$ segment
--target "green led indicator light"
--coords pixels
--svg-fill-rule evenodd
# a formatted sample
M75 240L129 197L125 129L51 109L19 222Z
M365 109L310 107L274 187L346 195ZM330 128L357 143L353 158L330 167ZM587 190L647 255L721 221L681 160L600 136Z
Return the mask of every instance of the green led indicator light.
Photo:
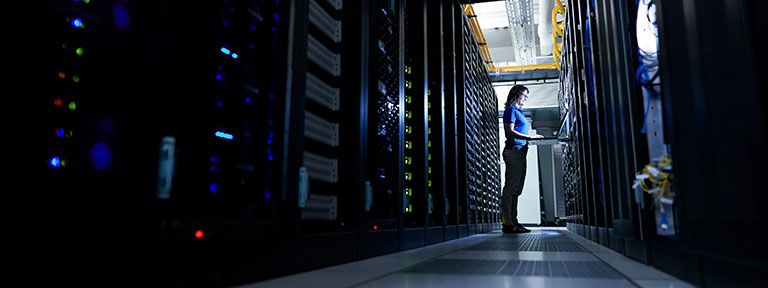
M73 75L72 80L75 83L79 83L80 81L80 79L78 75Z
M83 56L83 49L84 48L80 47L76 49L76 54L79 56Z
M72 102L70 102L68 106L70 110L74 111L75 109L76 111L76 104L73 100Z

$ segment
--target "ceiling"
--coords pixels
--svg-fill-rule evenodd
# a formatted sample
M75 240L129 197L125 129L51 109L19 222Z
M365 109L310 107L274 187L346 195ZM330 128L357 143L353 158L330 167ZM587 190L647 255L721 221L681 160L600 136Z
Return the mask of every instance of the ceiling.
M477 20L485 37L488 48L495 66L499 67L520 65L516 62L514 45L510 32L505 1L493 1L473 4L473 8L477 16ZM549 63L553 62L551 51L547 51L542 55L538 33L534 33L534 43L536 48L537 64ZM533 15L534 31L538 31L538 21L542 18L539 14L539 0L531 0L533 11ZM544 39L551 42L551 38ZM555 1L553 0L543 0L546 1Z

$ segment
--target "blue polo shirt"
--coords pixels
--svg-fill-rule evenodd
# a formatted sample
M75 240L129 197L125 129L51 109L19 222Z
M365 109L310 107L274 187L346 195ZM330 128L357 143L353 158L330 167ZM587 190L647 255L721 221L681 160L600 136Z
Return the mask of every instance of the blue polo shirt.
M506 123L513 123L514 130L526 135L530 134L529 133L530 124L525 117L523 111L515 105L512 105L504 109L503 122ZM505 149L522 149L526 144L527 146L527 141L525 140L513 138L508 138L505 142Z

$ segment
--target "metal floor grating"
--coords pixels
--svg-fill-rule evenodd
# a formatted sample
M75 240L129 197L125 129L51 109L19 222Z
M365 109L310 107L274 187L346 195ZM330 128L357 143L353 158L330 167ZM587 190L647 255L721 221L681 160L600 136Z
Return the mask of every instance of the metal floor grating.
M575 252L584 252L586 250L576 242L567 236L560 234L538 233L533 233L529 234L519 234L507 235L490 239L463 249L464 250L485 250L508 251L540 251Z
M488 275L525 276L565 277L580 278L622 278L624 277L611 267L602 262L590 261L530 261L512 260L508 261L500 260L480 260L458 259L435 259L415 265L400 272L409 273L453 274Z

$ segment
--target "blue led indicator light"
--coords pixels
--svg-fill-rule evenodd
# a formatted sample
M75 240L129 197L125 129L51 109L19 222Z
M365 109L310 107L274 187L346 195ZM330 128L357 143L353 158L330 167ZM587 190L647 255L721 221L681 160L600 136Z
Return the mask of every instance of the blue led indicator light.
M61 166L61 161L59 157L57 156L50 158L48 162L49 167L55 169Z
M63 137L65 136L64 131L62 128L58 128L56 131L56 135L59 137Z
M228 49L224 47L222 47L221 49L221 53L222 52L227 55L230 55L231 53L232 52Z
M233 139L233 136L234 135L219 131L216 131L215 134L215 136L226 139L231 140Z
M237 59L239 57L238 54L234 53L231 54L232 58Z
M130 17L127 8L126 8L122 5L117 4L119 5L114 6L113 9L114 21L117 28L123 29L128 28L130 25Z
M98 143L94 144L90 152L90 157L93 165L96 170L102 171L109 167L111 163L112 157L112 152L110 148L106 144L101 142L96 142Z
M71 21L71 25L76 28L81 28L83 23L81 18L76 18Z

